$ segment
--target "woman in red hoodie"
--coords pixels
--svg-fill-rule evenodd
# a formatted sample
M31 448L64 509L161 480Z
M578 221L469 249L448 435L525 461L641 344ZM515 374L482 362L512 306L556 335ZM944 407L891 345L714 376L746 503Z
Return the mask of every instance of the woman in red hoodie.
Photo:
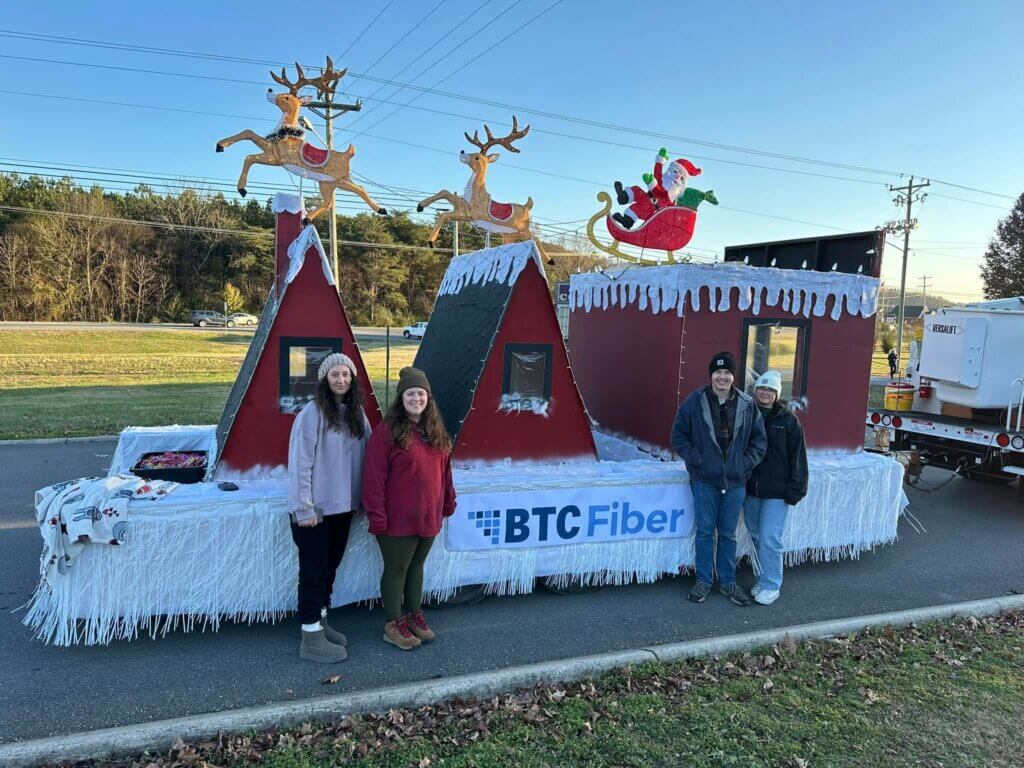
M408 651L436 636L425 621L422 609L423 573L425 561L435 538L440 531L442 519L453 514L456 504L450 461L452 445L424 372L407 366L400 371L396 397L385 418L370 437L365 454L362 494L362 504L367 513L370 533L376 537L384 560L381 591L386 616L383 640Z

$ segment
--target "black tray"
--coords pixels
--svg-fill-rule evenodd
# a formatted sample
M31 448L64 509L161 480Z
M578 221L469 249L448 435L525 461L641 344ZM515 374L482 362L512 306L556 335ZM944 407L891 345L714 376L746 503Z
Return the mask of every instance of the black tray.
M201 483L207 471L207 466L197 467L173 468L143 469L137 466L150 456L161 455L164 451L143 454L131 472L141 478L149 480L163 480L186 484ZM188 453L200 453L206 455L206 451L188 451Z

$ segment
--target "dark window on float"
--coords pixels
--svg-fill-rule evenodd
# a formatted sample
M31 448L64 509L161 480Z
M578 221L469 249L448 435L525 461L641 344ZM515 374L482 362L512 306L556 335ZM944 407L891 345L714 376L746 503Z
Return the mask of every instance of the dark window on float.
M806 393L810 324L810 320L766 320L746 319L744 323L741 354L742 366L740 379L737 383L746 393L753 394L755 382L762 373L769 370L780 371L782 379L782 399L787 400L803 397Z
M281 411L287 413L296 413L307 403L314 399L318 384L317 376L320 364L329 354L342 351L342 340L338 338L312 337L282 337L280 341L280 370L279 381L280 385L279 406Z
M502 391L503 396L542 401L550 400L551 393L553 348L551 344L506 343L504 349L504 361Z

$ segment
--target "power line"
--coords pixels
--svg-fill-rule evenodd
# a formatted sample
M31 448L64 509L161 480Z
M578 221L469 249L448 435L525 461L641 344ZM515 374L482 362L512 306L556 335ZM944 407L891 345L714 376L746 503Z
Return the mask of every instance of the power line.
M429 87L431 91L444 82L460 72L531 24L561 4L565 0L555 0L553 2L537 14L521 24L503 37L454 70L438 80ZM370 130L391 117L409 104L423 96L423 91L408 102L398 107L384 117L376 121L366 130ZM356 132L353 136L358 136L362 132ZM518 4L519 0L513 6Z
M478 7L457 26L453 26L447 33L429 46L414 59L405 65L405 70L433 49L442 41L459 29L462 25L466 25L470 20L493 0L485 0ZM477 37L478 31L474 28L468 36L409 80L411 84L451 55L457 50ZM482 25L483 29L488 27L522 2L522 0L515 1L488 22ZM381 103L387 103L382 100L360 115L348 125L349 131L357 123L364 119L379 107ZM367 99L372 98L388 85L382 83ZM403 88L399 87L390 93L388 97L395 97Z
M144 104L29 92L5 89L0 89L0 93L52 100L52 99L140 109L175 112L202 116L223 117L272 123L277 121L272 118L205 111ZM883 182L746 162L713 156L685 153L693 159L811 177L865 184L884 186ZM603 145L637 150L647 152L657 152L655 148L537 128L530 128L535 133ZM465 119L489 124L506 126L511 124L500 120L493 120L483 117L464 115L407 103L410 108L455 119ZM353 97L368 101L376 101L380 104L399 104L394 101L349 93ZM359 133L370 138L388 141L398 141L365 132ZM421 147L448 154L450 150L427 147ZM361 117L349 124L350 130ZM372 108L363 114L373 112Z
M64 211L44 210L16 206L0 205L0 210L33 215L56 216L66 218L104 221L110 223L153 227L174 230L194 231L215 234L229 234L249 236L274 237L274 233L266 230L244 230L176 224L177 223L129 219L91 214L82 214ZM339 244L357 247L391 250L432 250L443 253L452 251L446 248L385 243L372 243L359 241L339 240Z
M426 88L385 78L378 78L361 73L351 72L353 76L372 81L431 93L443 97L479 103L556 119L582 123L608 129L647 135L734 151L761 155L798 162L808 163L888 175L904 176L906 173L821 160L684 137L679 137L545 111L462 94L438 90L434 87ZM0 35L42 42L79 45L134 52L217 60L239 63L280 66L282 62L243 58L190 51L115 43L19 32L12 30L0 30ZM931 178L933 182L1008 199L1016 199L1013 196ZM66 62L47 59L31 59L24 57L4 56L8 58L73 65L85 65L79 62ZM230 80L226 78L206 78L200 75L194 75L199 78ZM181 73L156 73L188 76Z
M367 73L371 70L412 34L417 29L431 17L447 0L439 0L435 6L429 11L385 51L375 59L373 63L366 68ZM353 82L361 78L359 75L353 75L354 79Z
M353 41L349 44L338 58L342 60L348 53L362 38L366 33L379 19L389 7L393 4L394 0L389 0L384 6L360 32Z
M939 194L934 192L930 194L935 197L962 202L985 207L994 208L1006 212L1010 210L1007 206L1001 206L957 197Z

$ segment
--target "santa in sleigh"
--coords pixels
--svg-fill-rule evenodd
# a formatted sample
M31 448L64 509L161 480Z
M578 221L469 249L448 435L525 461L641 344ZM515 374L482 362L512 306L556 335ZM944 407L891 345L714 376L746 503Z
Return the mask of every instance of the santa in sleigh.
M646 221L654 217L658 212L678 205L695 211L701 202L706 201L717 206L718 202L711 190L705 192L687 187L689 178L701 174L701 170L688 160L680 158L670 162L667 149L663 148L658 153L652 174L643 174L646 190L637 184L626 189L620 180L614 183L617 203L629 207L624 211L613 214L611 218L624 229L629 230L640 220Z
M588 235L598 248L619 257L625 257L618 250L617 243L624 243L644 249L664 250L672 262L674 250L685 247L693 236L699 203L706 201L716 206L719 202L711 190L704 192L687 186L689 178L700 174L701 170L685 159L681 158L670 162L667 150L663 147L657 155L653 173L642 175L646 188L636 185L625 188L621 181L614 182L617 203L628 207L623 211L611 214L612 200L606 193L600 193L597 198L605 202L607 208L595 215L590 226L599 216L604 216L606 229L615 242L611 249L604 248L595 240L588 229Z

